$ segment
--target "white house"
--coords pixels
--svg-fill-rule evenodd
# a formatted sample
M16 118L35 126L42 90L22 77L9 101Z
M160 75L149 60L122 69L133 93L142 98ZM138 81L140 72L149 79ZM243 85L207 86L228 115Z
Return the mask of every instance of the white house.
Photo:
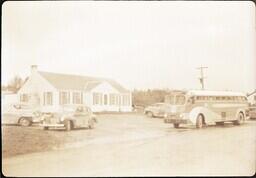
M132 97L131 92L123 87L118 83L113 80L108 79L91 77L74 75L54 73L38 71L36 65L31 65L31 74L29 78L26 82L21 88L18 92L19 97L21 102L26 102L38 106L45 111L55 111L61 109L63 105L68 104L84 104L90 107L94 112L111 111L129 112L132 111Z

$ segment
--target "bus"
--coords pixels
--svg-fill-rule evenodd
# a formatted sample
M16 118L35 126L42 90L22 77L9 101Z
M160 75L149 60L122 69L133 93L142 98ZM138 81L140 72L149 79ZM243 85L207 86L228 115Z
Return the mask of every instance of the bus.
M244 122L248 118L249 114L249 103L245 94L239 92L223 91L196 90L181 91L177 90L168 95L165 96L165 102L171 104L170 112L168 112L168 115L164 118L164 122L173 124L174 127L177 128L182 124L189 124L194 125L199 128L214 124L219 125L224 125L225 122L233 122L234 125L239 125Z

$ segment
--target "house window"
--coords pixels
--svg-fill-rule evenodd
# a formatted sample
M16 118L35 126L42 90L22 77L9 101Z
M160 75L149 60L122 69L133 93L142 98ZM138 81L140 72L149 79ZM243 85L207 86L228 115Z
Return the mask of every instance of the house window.
M120 96L117 94L111 94L109 95L110 99L109 103L110 101L110 105L119 105L120 103Z
M29 99L28 94L21 94L20 97L20 101L23 102L28 102Z
M102 105L102 94L100 93L93 93L93 105Z
M128 94L122 96L122 105L125 106L131 105L130 104L130 95L126 95Z
M44 105L52 105L53 101L52 100L52 94L53 96L52 92L44 92Z
M60 93L59 97L60 105L69 104L70 102L70 93L68 92L60 92Z
M82 97L83 97L81 92L73 92L73 104L82 104Z
M110 94L109 97L110 102L109 100L110 104L111 105L115 105L115 94Z

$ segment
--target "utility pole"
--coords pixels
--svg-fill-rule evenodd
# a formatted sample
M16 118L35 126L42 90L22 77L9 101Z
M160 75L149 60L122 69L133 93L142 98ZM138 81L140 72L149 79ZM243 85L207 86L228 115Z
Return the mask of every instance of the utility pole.
M203 69L207 69L209 67L201 67L203 66L197 68L199 71L200 69L201 77L199 77L200 82L202 86L202 90L204 90L204 79L207 77L204 77L203 70Z

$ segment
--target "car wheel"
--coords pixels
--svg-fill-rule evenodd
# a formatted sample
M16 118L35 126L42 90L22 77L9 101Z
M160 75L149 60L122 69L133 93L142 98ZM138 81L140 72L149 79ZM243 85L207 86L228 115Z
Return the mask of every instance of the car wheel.
M153 113L151 112L147 112L146 115L151 118L153 117Z
M30 120L27 118L22 118L19 120L19 124L22 126L26 127L31 125L31 120Z
M172 124L174 125L174 128L179 128L179 124L177 123Z
M238 115L238 116L237 120L232 123L235 125L240 125L244 120L244 115L240 112Z
M88 125L89 129L93 129L94 127L94 120L89 120Z
M201 113L200 115L198 115L196 122L196 128L200 128L199 129L203 127L203 117Z
M49 130L49 127L43 127L43 130Z
M71 129L71 122L67 120L66 120L64 124L65 129L66 131L70 131Z

